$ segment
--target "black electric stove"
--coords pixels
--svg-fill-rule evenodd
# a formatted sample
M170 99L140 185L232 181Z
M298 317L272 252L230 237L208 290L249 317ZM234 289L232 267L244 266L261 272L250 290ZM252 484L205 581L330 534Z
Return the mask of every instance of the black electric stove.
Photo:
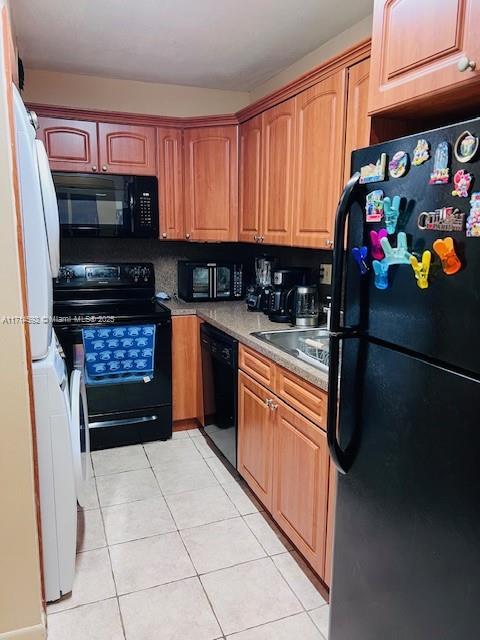
M153 264L148 263L64 264L54 285L54 329L65 353L68 369L81 368L85 376L87 391L91 449L98 449L170 438L172 430L171 347L171 315L169 309L155 300L155 280Z

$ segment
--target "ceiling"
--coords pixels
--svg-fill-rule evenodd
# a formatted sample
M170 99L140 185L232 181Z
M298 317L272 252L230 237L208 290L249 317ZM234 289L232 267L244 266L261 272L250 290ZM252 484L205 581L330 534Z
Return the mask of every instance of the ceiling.
M12 6L20 53L26 67L109 77L224 89L248 91L372 12L374 0L233 0L107 0L12 0Z

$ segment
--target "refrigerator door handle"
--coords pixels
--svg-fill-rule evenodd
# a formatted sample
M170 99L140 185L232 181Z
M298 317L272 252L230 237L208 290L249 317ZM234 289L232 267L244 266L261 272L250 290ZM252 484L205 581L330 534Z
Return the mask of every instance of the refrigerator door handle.
M349 212L349 208L353 194L360 178L360 173L356 172L348 181L343 191L337 208L336 215L334 242L332 294L330 325L329 352L329 371L327 413L327 440L332 460L340 473L346 474L351 464L351 457L341 447L338 441L337 427L338 407L338 384L340 361L340 346L342 339L356 336L356 331L344 327L341 323L341 315L343 295L343 282L345 259L345 233Z

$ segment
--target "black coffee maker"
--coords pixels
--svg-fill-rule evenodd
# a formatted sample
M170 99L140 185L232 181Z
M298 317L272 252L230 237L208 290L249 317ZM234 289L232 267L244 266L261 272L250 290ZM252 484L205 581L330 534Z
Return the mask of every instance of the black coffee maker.
M301 267L290 267L288 268L278 268L273 270L272 277L272 286L268 296L264 311L268 314L269 318L272 322L285 323L291 322L291 315L293 304L295 286L308 284L310 276L310 269Z

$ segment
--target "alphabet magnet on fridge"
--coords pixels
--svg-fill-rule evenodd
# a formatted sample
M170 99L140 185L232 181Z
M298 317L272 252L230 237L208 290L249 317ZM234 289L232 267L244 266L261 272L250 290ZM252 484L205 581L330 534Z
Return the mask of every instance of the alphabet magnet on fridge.
M447 275L452 275L458 272L461 268L461 262L456 253L453 237L445 237L445 238L436 240L433 244L433 249L437 254L441 260L443 272Z
M449 142L443 141L437 145L435 152L433 170L430 177L429 184L443 184L449 182L449 175L450 151Z
M371 163L362 167L360 171L360 178L359 182L362 184L384 181L386 172L386 154L382 153L376 163Z
M368 254L368 249L365 245L360 247L352 247L352 255L359 269L361 276L366 275L369 270L368 264L366 262Z
M373 191L366 196L366 222L379 222L382 220L384 211L383 196L383 191L378 189Z

